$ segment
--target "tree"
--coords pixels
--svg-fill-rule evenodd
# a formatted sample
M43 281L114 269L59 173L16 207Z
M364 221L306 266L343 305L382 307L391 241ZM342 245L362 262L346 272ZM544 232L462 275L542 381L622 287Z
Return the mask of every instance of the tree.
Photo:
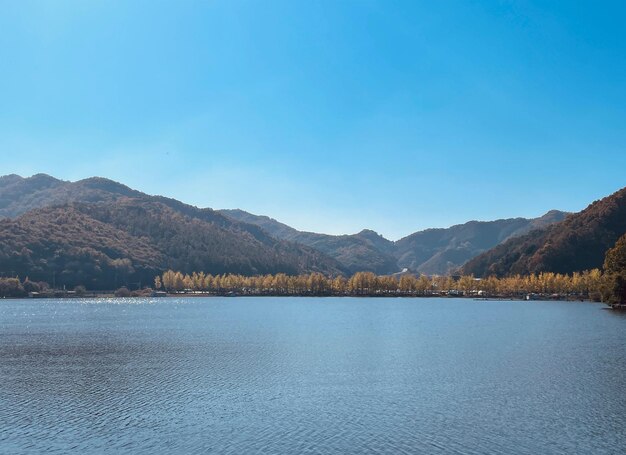
M29 293L30 292L39 292L40 288L39 284L34 282L30 281L28 277L27 277L23 283L23 287L25 292Z
M74 291L77 296L84 296L86 292L86 290L85 286L79 285L74 288Z
M110 262L114 270L115 276L115 285L117 286L118 282L127 283L129 276L135 271L132 265L132 261L127 258L123 258L119 259L115 259Z
M607 251L605 258L604 266L605 272L611 274L616 273L620 274L626 272L626 234L617 240L615 246Z
M347 286L347 281L344 277L340 275L335 278L332 283L332 291L335 293L340 295L345 293Z
M184 282L184 277L182 273L177 271L174 275L174 279L173 286L174 290L178 291L182 291L185 287Z
M413 293L417 288L417 279L412 275L407 274L401 276L399 282L399 288L401 292L406 293Z
M192 290L194 287L194 282L192 278L188 275L185 275L182 280L184 290Z
M0 297L22 297L26 295L26 292L20 282L19 278L0 278Z
M130 297L131 295L130 291L125 287L121 287L115 291L115 297L119 297L123 298Z
M607 294L604 300L611 304L626 304L626 233L617 241L614 247L607 251L605 258L604 267L606 278L606 288Z

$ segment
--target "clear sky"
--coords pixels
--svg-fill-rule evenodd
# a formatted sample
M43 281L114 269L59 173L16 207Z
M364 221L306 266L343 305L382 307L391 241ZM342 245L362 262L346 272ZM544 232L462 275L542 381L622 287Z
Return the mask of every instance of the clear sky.
M552 208L576 211L626 185L626 4L622 1L304 1L198 1L0 0L0 174L45 172L66 180L102 175L149 193L167 195L200 206L242 209L271 216L301 229L346 234L370 227L393 239L427 227L443 227L469 220L538 215Z

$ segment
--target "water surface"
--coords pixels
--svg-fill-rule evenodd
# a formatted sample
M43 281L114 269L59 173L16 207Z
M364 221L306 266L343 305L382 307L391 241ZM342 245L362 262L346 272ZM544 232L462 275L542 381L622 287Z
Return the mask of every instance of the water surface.
M152 454L157 453L293 454L308 453L351 454L375 453L472 454L594 454L626 453L626 318L589 303L541 302L502 302L442 299L272 298L194 298L143 300L0 300L0 453Z

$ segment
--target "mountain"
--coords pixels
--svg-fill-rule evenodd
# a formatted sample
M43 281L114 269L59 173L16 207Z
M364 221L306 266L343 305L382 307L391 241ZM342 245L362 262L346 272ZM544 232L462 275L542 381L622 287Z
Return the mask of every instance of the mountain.
M626 232L626 187L610 196L593 203L581 212L569 216L563 221L507 241L476 257L462 267L462 273L483 277L490 275L504 276L514 274L524 274L546 272L569 273L602 267L606 251L614 245L619 237Z
M233 221L210 209L199 209L168 198L147 195L106 179L88 179L77 182L64 182L45 175L38 175L26 179L16 176L0 177L0 210L4 217L0 222L0 272L71 286L82 283L93 289L112 288L119 284L136 283L150 284L156 274L170 268L189 273L200 270L214 274L221 273L261 274L282 272L292 274L315 271L333 275L346 272L345 268L335 260L309 247L273 238L257 226Z
M332 235L299 231L270 217L254 215L239 209L233 210L219 210L218 212L234 220L259 226L269 234L275 238L309 246L326 254L335 259L340 263L352 274L359 271L371 271L378 274L387 274L397 272L397 262L394 256L383 248L379 248L381 243L394 244L380 236L373 231L363 231L358 234L350 235Z
M443 229L430 229L414 233L395 242L388 240L371 230L364 230L354 235L330 235L299 231L287 225L266 216L259 216L237 209L218 211L224 215L235 220L257 225L276 238L291 241L310 246L321 251L337 260L351 272L362 271L370 271L380 274L385 274L397 272L405 268L425 274L445 274L457 269L470 259L508 239L551 224L563 220L567 213L554 210L539 218L532 219L518 218L485 222L473 221Z
M492 221L472 221L445 229L430 229L412 234L395 242L399 266L415 270L427 274L443 274L453 271L477 255L505 241L510 238L522 235L532 230L565 219L566 213L554 210L538 218L533 219L517 218Z
M111 180L95 177L73 182L60 180L45 174L24 178L14 174L0 177L0 220L4 218L3 229L12 229L24 221L18 218L27 214L33 230L29 235L37 236L38 229L48 229L44 216L58 217L60 213L36 212L51 207L63 211L74 210L71 222L77 223L77 227L101 223L130 235L133 239L98 225L108 235L118 235L122 243L108 253L104 233L97 241L78 228L75 238L63 238L57 250L88 248L91 240L96 241L93 250L106 255L105 262L129 258L138 277L146 269L146 275L157 269L175 266L183 271L203 270L207 272L260 273L320 271L329 274L352 274L358 271L371 271L377 274L393 274L405 269L426 274L445 274L457 269L470 259L508 239L561 220L566 216L563 212L553 211L537 219L518 218L485 222L474 221L444 229L433 229L417 232L395 242L391 241L368 229L349 235L332 235L300 231L269 217L254 215L241 210L224 210L200 209L166 197L148 195ZM12 244L2 245L5 256L0 259L0 272L16 270L17 265L6 258L20 256L21 246L30 245L26 234ZM120 218L109 215L102 218L97 210L105 207L113 214L123 210L138 226L151 225L149 232L141 232L134 226L120 224ZM133 258L130 252L139 238L155 250L146 257ZM195 239L204 238L206 245L191 242L193 249L183 246L184 236ZM163 216L158 220L169 237L164 239L153 221L158 212ZM34 266L38 259L34 255L24 262ZM192 229L186 219L195 220ZM21 275L28 269L23 265ZM117 224L110 226L115 217Z
M13 174L0 177L0 218L12 218L33 209L76 202L94 203L113 202L123 197L143 197L147 195L116 182L103 178L95 177L73 182L60 180L45 174L37 174L31 177L25 178Z
M159 202L128 198L111 203L91 204L75 203L32 210L14 219L0 220L0 270L35 280L70 286L82 284L94 289L110 289L122 284L135 283L150 284L156 274L170 268L184 272L203 271L214 274L223 273L238 273L247 275L282 272L290 274L318 271L328 274L343 273L341 266L333 260L311 248L271 238L261 230L243 230L235 224L227 228L213 222L199 209L188 209L187 213L175 210Z
M312 238L316 238L324 236L324 234L319 234L303 232L297 230L272 218L265 216L254 215L245 211L238 209L224 209L215 211L229 218L237 221L255 225L260 227L273 237L285 240L293 240L301 236L306 236L310 235Z

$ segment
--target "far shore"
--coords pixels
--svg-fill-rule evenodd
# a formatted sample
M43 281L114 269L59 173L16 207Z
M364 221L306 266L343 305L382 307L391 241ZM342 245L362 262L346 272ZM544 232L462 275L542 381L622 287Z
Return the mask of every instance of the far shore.
M409 294L398 292L363 294L346 293L342 294L318 294L306 293L298 294L243 292L226 292L222 293L194 291L184 292L154 292L136 291L128 295L119 296L113 291L89 291L82 293L60 290L42 293L33 293L23 296L0 297L0 299L19 299L23 300L56 299L70 300L83 299L105 299L124 298L128 299L153 298L174 298L241 297L303 297L328 298L332 297L351 298L361 297L374 298L439 298L443 299L458 298L474 301L556 301L589 302L601 303L584 296L576 295L548 294L529 294L513 296L483 295L474 294L470 295L437 293L417 294Z

